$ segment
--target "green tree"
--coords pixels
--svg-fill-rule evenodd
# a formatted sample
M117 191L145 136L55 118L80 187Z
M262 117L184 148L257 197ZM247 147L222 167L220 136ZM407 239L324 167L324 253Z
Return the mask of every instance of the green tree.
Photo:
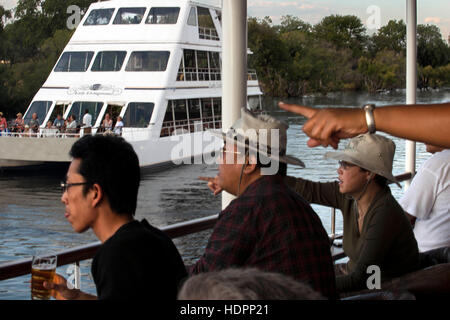
M4 26L7 20L11 18L11 13L9 10L5 10L3 6L0 6L0 61L6 60L5 57L6 57L5 46L4 28Z
M291 15L285 15L287 16L282 16L281 22L279 26L276 27L277 31L281 34L289 32L298 31L306 33L310 33L312 29L312 26L308 23L305 22L298 18Z
M261 81L263 91L273 95L276 95L280 93L280 85L282 81L282 77L283 71L288 60L288 52L275 29L270 25L272 22L269 17L266 17L262 20L254 18L249 18L248 23L248 45L253 53L250 66L255 67Z
M405 71L405 59L403 55L393 51L385 50L378 52L374 58L360 57L358 64L358 72L362 75L365 87L368 91L373 92L383 89L390 89L402 87L404 83Z
M429 66L436 67L446 65L450 62L450 48L448 44L446 44L442 38L440 31L438 27L434 25L417 25L417 60L420 66Z
M327 41L334 45L339 49L343 48L347 48L353 51L352 52L354 57L359 57L362 53L367 41L366 29L359 18L353 15L347 15L343 16L339 15L332 15L323 18L321 22L314 26L314 33L317 38Z
M401 52L405 55L406 47L406 24L401 20L390 20L387 25L381 27L378 31L372 38L373 42L375 46L375 51L377 52L385 50L390 50L396 52Z

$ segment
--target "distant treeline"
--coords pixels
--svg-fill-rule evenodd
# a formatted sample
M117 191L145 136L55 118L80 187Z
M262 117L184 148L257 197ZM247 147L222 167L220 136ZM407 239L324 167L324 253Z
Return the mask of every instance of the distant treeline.
M324 93L345 90L366 90L371 92L405 87L406 59L406 27L405 22L392 20L371 36L366 35L366 28L358 17L350 15L331 15L326 17L319 23L313 26L293 16L283 16L280 25L273 25L269 17L262 19L250 18L248 22L248 45L254 54L250 58L250 65L256 70L264 92L273 96L298 96L318 92ZM442 38L439 28L433 25L417 25L417 39L418 87L423 89L440 87L450 85L450 47Z
M293 16L284 16L280 25L273 25L269 18L262 19L250 18L248 22L248 44L253 53L249 59L249 67L256 69L264 94L276 96L300 96L308 93L347 90L367 90L372 91L405 87L405 65L406 27L403 21L391 21L372 36L367 36L365 28L360 19L355 16L332 15L324 18L321 22L313 26ZM19 0L12 20L12 13L0 6L0 109L8 118L12 118L18 111L23 112L44 82L73 33L66 25L68 17L67 8L72 5L79 6L83 15L93 0ZM450 46L442 39L439 28L432 25L418 25L418 43L419 87L426 88L446 86L450 84Z

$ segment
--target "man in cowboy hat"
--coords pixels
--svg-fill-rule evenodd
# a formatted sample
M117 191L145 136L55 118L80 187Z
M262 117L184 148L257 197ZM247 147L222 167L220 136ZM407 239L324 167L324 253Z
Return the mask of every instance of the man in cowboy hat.
M216 194L223 190L237 196L220 214L204 253L197 263L190 268L190 274L219 270L231 267L254 267L267 271L283 273L305 282L326 297L332 298L336 297L335 279L328 236L319 218L308 203L285 184L286 164L304 165L300 160L286 155L286 134L288 126L272 117L263 115L256 116L243 109L241 117L223 137L225 142L221 155L218 175L214 178L202 178L209 181L209 186ZM273 167L281 169L273 172Z
M397 182L392 173L392 165L396 146L392 140L378 134L363 134L351 139L344 150L335 152L326 152L325 157L339 160L338 181L322 183L309 181L301 178L287 177L285 182L309 202L332 207L340 209L343 215L343 250L349 258L348 263L337 265L336 270L336 282L338 291L343 292L366 289L368 277L373 276L373 271L369 273L369 266L376 266L380 269L379 279L382 281L417 269L419 261L418 248L411 226L402 209L392 195L386 182Z

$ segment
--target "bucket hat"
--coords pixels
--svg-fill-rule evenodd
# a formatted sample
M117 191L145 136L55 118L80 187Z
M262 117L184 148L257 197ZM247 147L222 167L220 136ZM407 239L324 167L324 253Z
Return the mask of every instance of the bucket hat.
M395 151L395 143L390 139L377 134L365 133L352 138L343 151L326 152L325 157L348 162L384 177L390 181L394 182L401 187L397 180L392 174L392 168Z
M257 152L261 158L266 158L266 160L271 160L281 162L298 166L305 167L304 163L300 159L286 154L288 124L278 120L271 116L263 114L256 115L244 108L241 108L241 118L236 121L226 133L214 131L210 131L213 135L221 137L224 141L235 144L239 147L246 147L251 151ZM272 134L276 133L272 130L277 130L279 139L278 146L272 146Z

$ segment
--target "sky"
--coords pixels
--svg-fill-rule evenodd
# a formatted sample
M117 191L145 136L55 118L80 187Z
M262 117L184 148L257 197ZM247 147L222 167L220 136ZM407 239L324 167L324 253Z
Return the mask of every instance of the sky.
M365 25L369 34L375 32L379 26L386 25L389 20L401 20L406 21L406 6L407 0L247 0L249 16L261 18L267 16L271 17L274 24L278 24L282 16L287 15L293 15L313 25L319 22L326 16L333 14L348 15L357 15ZM417 0L417 16L419 24L433 24L439 27L444 39L447 40L450 35L450 0ZM0 0L0 4L7 9L14 7L18 0ZM221 0L198 0L198 1L221 5Z

